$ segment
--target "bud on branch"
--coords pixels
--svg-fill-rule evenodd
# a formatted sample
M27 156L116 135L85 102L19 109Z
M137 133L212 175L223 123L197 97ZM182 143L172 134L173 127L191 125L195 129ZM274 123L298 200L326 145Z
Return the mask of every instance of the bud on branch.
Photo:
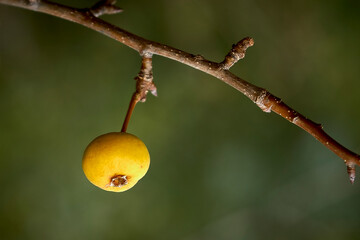
M105 14L112 15L110 14L115 14L119 13L123 11L122 9L116 6L115 7L116 0L102 0L98 2L90 8L90 12L96 17L98 17Z

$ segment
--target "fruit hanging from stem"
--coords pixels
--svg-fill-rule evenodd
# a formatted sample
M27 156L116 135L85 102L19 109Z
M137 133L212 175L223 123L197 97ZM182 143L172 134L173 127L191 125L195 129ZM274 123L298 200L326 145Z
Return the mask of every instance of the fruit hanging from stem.
M122 128L121 132L113 132L102 135L94 139L87 147L84 153L82 164L83 171L90 182L96 186L106 191L121 192L125 191L133 187L147 172L150 164L150 155L145 145L140 139L133 135L125 132L136 104L140 100L139 95L135 92L132 97L129 106Z
M136 78L136 90L132 96L122 127L121 132L113 132L102 135L94 139L87 147L84 153L82 164L83 171L90 182L102 189L115 192L123 192L133 187L146 173L150 164L150 158L149 153L145 145L140 139L133 135L126 132L132 113L137 103L145 101L148 91L157 97L156 85L153 83L152 64L152 54L143 53L142 60L141 69Z

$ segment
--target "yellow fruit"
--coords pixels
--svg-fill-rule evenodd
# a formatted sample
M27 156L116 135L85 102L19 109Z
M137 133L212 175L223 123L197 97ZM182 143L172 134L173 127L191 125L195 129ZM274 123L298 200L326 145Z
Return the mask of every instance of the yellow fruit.
M150 164L150 158L149 153L144 143L134 135L122 132L112 132L100 136L94 139L87 147L84 153L82 164L83 171L90 182L96 186L107 191L122 192L132 188L146 173Z

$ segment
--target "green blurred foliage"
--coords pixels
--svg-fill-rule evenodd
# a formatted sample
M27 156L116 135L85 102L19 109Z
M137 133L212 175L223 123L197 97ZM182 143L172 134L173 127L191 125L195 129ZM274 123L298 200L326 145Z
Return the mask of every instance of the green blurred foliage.
M360 183L349 184L344 163L309 135L274 114L265 114L241 94L218 80L179 63L158 56L154 56L154 75L158 88L159 98L149 97L147 103L137 105L128 130L142 139L149 148L152 162L148 174L132 190L119 194L109 193L96 188L87 181L81 169L82 151L92 139L103 133L120 130L135 83L132 79L139 72L140 58L136 52L100 34L76 24L42 14L0 5L0 107L1 111L0 126L0 239L186 239L354 239L360 235ZM200 0L166 1L124 1L117 3L125 10L122 14L102 17L108 21L138 35L196 54L201 54L210 60L221 61L233 44L245 36L253 36L256 45L248 50L247 57L232 68L233 72L255 84L266 88L300 112L317 122L323 123L327 131L343 144L356 152L360 153L360 67L360 5L358 1L324 0L287 1L243 0L208 1ZM64 1L60 3L87 8L93 1Z

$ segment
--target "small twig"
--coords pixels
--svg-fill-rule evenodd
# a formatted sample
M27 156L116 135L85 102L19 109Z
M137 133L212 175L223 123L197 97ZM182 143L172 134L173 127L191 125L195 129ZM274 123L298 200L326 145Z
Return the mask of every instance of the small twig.
M152 60L152 54L146 53L144 53L142 59L142 63L140 71L136 77L135 76L136 84L136 90L132 96L126 116L123 124L121 132L126 132L132 113L135 107L138 102L145 102L147 94L149 91L153 94L151 95L157 96L157 89L154 83L153 83Z
M231 68L236 62L245 57L246 49L254 45L254 41L252 38L248 37L246 37L238 42L238 43L233 45L231 51L226 55L224 60L221 64L223 69L227 70Z
M348 170L350 182L353 183L355 179L355 165L360 166L360 156L344 147L324 132L321 126L308 119L283 103L282 100L276 97L264 89L256 86L242 79L228 71L231 66L244 56L245 52L248 47L253 45L252 38L246 38L235 44L222 63L217 63L207 60L199 55L194 55L169 46L145 39L124 30L100 19L96 17L108 12L104 6L113 5L114 1L101 1L93 7L89 9L77 9L47 1L33 0L0 0L0 3L23 8L56 16L82 25L99 32L122 43L142 54L145 48L148 55L156 54L174 60L187 65L204 72L217 78L233 87L242 93L261 108L265 112L269 112L273 111L306 131L318 140L337 155L344 160ZM156 88L152 85L152 81L146 81L150 76L151 69L143 66L151 65L151 56L150 59L143 59L142 68L137 78L143 78L143 81L138 81L137 86L137 90L133 96L128 113L126 118L130 119L131 113L135 105L140 99L145 100L146 92L150 91L156 96ZM127 124L125 119L123 129L126 130Z

